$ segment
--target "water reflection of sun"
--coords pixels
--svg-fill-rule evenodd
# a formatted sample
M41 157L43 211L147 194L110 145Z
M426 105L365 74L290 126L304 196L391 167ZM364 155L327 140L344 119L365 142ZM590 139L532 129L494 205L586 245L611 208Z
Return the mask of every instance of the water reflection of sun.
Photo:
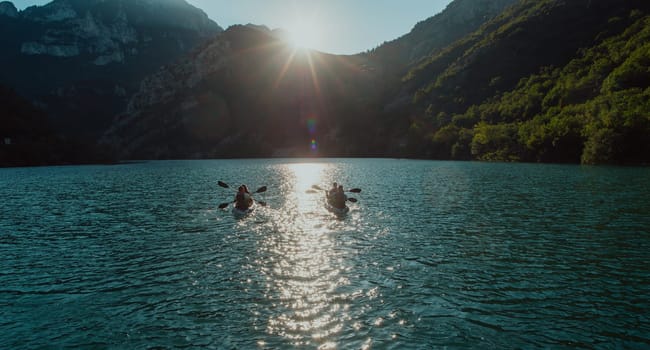
M287 164L284 181L293 183L285 209L280 212L276 221L276 235L267 238L265 242L269 260L262 272L267 276L266 295L273 309L267 325L267 332L289 339L295 345L317 345L322 348L337 347L332 337L343 329L344 322L348 319L346 298L336 291L348 282L343 275L343 257L325 223L326 217L315 213L319 194L307 193L311 186L322 181L326 164L317 163Z
M318 184L323 182L323 174L327 164L323 163L296 163L287 165L288 169L293 173L294 181L293 193L296 197L297 205L302 208L314 202L314 198L315 194L311 193L311 186Z

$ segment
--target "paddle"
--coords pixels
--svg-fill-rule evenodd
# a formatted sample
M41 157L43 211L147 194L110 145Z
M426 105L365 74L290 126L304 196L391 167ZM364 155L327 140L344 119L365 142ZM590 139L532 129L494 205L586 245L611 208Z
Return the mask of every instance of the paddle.
M218 206L219 209L225 209L229 204L230 206L231 202L225 202L227 203L223 203ZM234 203L233 201L232 203Z
M232 202L225 202L227 203L223 203L218 206L219 209L224 209ZM219 180L218 183L219 186L225 188L229 188L229 185Z
M349 201L353 203L357 203L359 201L355 198L350 197L346 199L348 200L346 201Z
M361 193L362 191L361 189L357 188L353 188L345 191L346 192L357 193ZM312 185L312 188L319 191L325 191L320 186L316 185Z
M267 186L262 186L256 191L252 193L262 193L267 191ZM267 206L267 203L263 201L255 200L258 203L263 206Z
M218 181L218 185L221 187L225 188L229 188L229 185L221 181Z

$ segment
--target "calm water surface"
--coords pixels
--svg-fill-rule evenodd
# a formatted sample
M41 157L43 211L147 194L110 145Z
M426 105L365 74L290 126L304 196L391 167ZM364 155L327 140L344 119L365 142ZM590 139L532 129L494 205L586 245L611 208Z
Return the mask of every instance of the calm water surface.
M174 161L102 166L0 169L0 349L35 348L195 348L242 349L311 348L330 349L527 348L650 348L650 169L518 164L333 159L307 163L294 160ZM217 179L233 185L268 186L268 192L256 197L269 203L241 221L216 206L233 199L234 191L217 187ZM340 219L325 210L321 193L307 193L312 184L326 186L333 181L364 189L346 217Z

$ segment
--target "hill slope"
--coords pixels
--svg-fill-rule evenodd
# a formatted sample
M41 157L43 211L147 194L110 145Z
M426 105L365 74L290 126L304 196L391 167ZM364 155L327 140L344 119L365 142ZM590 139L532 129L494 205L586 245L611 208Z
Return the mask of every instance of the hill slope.
M539 125L542 117L548 121L562 113L576 114L579 105L596 101L620 106L614 108L619 114L631 112L619 104L626 104L606 85L622 70L633 76L635 92L627 97L641 101L648 86L646 76L645 45L649 4L642 1L577 0L569 2L555 0L535 1L522 0L499 17L487 23L478 31L458 41L411 70L404 80L402 88L410 92L414 102L411 107L411 151L436 158L565 162L647 162L649 158L638 156L644 148L640 148L639 135L649 135L641 120L635 125L642 128L629 146L615 146L621 149L596 156L587 153L605 151L592 136L586 121L581 124L585 130L574 124L571 132L563 131L558 135L546 130L541 141L522 134L534 118ZM636 107L637 119L648 112L647 105L642 103ZM594 118L602 118L607 109L598 109ZM624 123L625 117L617 116L613 124ZM624 126L620 124L613 128L619 130ZM498 123L500 128L490 127Z

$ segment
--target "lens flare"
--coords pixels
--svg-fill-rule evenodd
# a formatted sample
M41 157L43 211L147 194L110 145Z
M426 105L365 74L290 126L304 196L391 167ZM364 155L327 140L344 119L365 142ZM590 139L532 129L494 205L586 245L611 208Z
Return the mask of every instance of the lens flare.
M314 139L312 139L311 142L310 147L313 152L317 151L318 145L316 140Z
M310 134L313 135L316 131L316 126L317 122L315 118L311 118L307 120L307 127Z

